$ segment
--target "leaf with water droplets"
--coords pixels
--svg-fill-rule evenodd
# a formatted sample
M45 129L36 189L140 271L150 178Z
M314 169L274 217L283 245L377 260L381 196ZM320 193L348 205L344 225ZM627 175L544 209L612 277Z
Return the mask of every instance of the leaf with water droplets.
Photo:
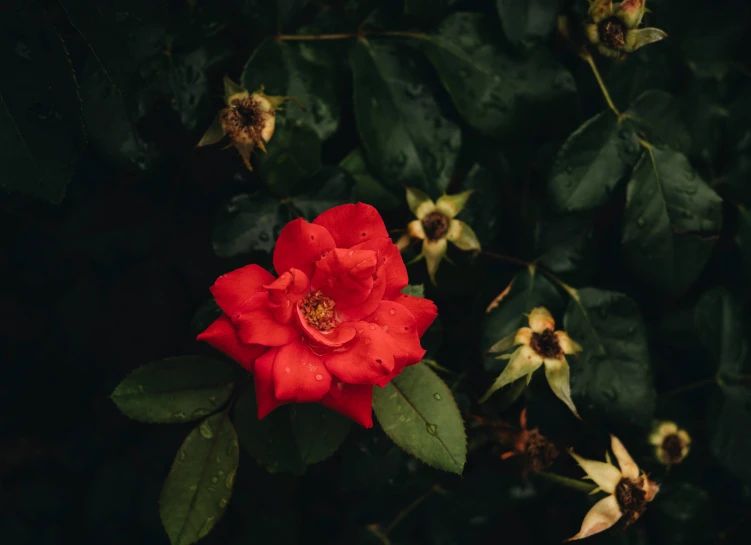
M637 97L625 113L629 121L634 122L639 129L644 132L646 140L654 144L662 144L687 154L691 147L691 136L683 120L683 114L677 100L669 93L659 90L649 90Z
M353 202L354 198L354 189L355 183L352 177L347 171L340 167L326 166L310 177L305 179L300 182L301 191L296 193L289 201L299 211L306 220L311 221L323 212L338 205Z
M219 475L235 474L239 461L239 453L237 436L226 412L222 412L206 419L188 435L179 449L162 489L159 502L160 516L172 545L189 545L208 534L221 517L232 493L232 480L227 487Z
M124 379L112 393L111 398L122 412L129 417L142 422L157 423L172 423L193 421L218 410L226 403L230 396L233 383L242 378L244 372L238 365L200 356L182 356L157 361L139 367Z
M300 119L285 119L280 116L277 120L274 135L270 142L266 144L267 153L261 153L257 155L260 175L265 184L277 195L282 197L289 196L302 180L312 175L321 168L321 139L313 127Z
M744 375L751 371L751 353L746 335L747 327L738 297L731 294L726 288L717 286L702 294L694 309L694 319L696 334L714 362L717 366L717 374L720 381L732 381L740 375Z
M636 303L624 294L592 288L577 289L578 300L572 298L565 312L563 326L568 335L583 347L583 353L569 359L570 364L572 397L583 418L588 421L607 420L646 426L650 424L654 413L656 398L644 324Z
M493 38L493 27L488 24L487 16L477 13L453 13L444 20L436 33L423 43L425 53L438 72L440 78L462 117L474 128L486 135L518 139L524 135L540 136L537 120L548 125L551 119L560 120L561 116L574 112L575 83L571 74L546 51L540 49L524 60L513 59L500 49Z
M408 367L398 376L383 388L374 387L373 406L377 418L385 433L402 449L430 466L461 475L466 460L467 444L463 421L451 391L445 383L422 362Z
M327 408L317 404L296 404L289 407L289 413L291 428L300 457L305 464L314 464L330 457L336 452L348 434L351 427L351 420Z
M569 136L559 150L548 181L548 193L553 207L560 211L582 211L597 208L606 202L618 184L627 174L638 158L639 147L636 134L631 124L620 122L611 111L604 111L588 120Z
M646 151L635 168L627 187L627 201L623 217L622 246L625 257L633 272L657 290L679 295L689 288L699 275L710 256L722 226L722 214L721 199L697 174L684 155L667 148L662 149L654 147Z
M400 199L383 183L375 177L366 162L364 154L361 148L356 148L338 164L355 179L357 200L374 206L380 210L390 210L398 207L401 203ZM399 188L391 188L401 193L403 189Z
M212 235L212 245L217 256L222 257L231 257L253 251L264 251L269 253L273 251L276 238L283 227L291 218L278 199L266 193L261 193L256 195L240 194L235 196L222 207L216 218Z
M369 164L379 176L393 187L400 184L417 187L437 197L445 190L453 172L461 143L461 133L459 127L442 113L434 86L430 84L429 66L412 48L392 42L372 42L361 39L353 48L350 58L354 81L354 109L359 133Z
M242 86L252 92L263 86L265 94L295 97L295 101L287 104L276 116L280 119L301 120L316 130L321 139L326 139L336 131L339 123L341 107L337 93L336 84L337 79L329 68L309 62L301 55L301 48L305 44L278 41L272 37L267 37L257 48L248 61L241 77Z
M3 67L3 76L0 80L0 188L12 192L17 192L53 203L61 202L86 141L81 119L81 103L76 82L67 51L45 11L38 3L21 0L4 1L0 25L1 44L0 63Z
M561 0L528 0L524 1L514 0L496 0L497 9L505 35L510 42L516 45L530 46L541 41L547 37L554 28L560 6Z

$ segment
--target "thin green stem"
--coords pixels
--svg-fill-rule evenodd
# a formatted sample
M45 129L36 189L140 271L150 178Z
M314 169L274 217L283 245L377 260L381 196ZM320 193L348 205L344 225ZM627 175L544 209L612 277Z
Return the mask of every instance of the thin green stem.
M580 55L587 63L590 67L596 79L602 93L610 109L620 118L623 116L615 105L603 80L590 53L585 52L580 54Z
M581 492L590 493L597 487L595 485L583 481L562 476L557 474L546 472L535 472L534 475L537 475L545 479L555 483Z
M428 35L420 32L402 31L361 31L359 32L324 34L281 34L276 36L277 41L310 41L333 40L339 40L359 38L368 36L379 37L399 37L423 40L429 39Z
M684 393L691 391L713 384L717 384L717 377L711 377L670 390L659 395L668 396Z

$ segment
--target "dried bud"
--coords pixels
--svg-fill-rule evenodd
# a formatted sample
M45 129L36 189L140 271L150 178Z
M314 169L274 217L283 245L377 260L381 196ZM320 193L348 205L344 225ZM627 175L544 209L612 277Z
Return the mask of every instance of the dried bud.
M221 110L211 127L206 132L197 146L199 147L216 143L228 135L232 144L239 152L247 168L252 171L250 163L250 154L257 147L265 152L265 143L269 142L274 133L276 112L289 97L269 96L264 94L262 86L257 92L250 93L225 77L225 101L227 106Z
M668 466L682 462L688 454L691 441L689 434L684 430L680 429L674 422L660 422L654 429L649 438L650 443L655 447L655 455L660 462Z
M615 58L625 58L626 54L633 52L645 45L659 41L667 37L665 32L656 28L638 28L646 11L646 0L628 0L614 4L612 0L590 0L589 16L590 20L585 26L585 32L590 42L604 55Z

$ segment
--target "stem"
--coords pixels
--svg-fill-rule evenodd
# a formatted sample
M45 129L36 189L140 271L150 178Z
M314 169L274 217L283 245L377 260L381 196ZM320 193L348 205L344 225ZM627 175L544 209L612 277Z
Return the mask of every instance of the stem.
M368 36L395 37L400 37L424 40L430 39L428 35L420 32L402 31L361 31L359 32L324 34L281 34L276 36L277 41L309 41L332 40L338 40L358 38Z
M397 515L384 530L384 534L387 535L405 518L420 505L434 492L440 492L441 490L440 486L436 484L423 494L417 498L399 513Z
M716 376L685 385L662 393L661 396L669 396L687 392L695 390L705 386L718 383Z
M596 486L579 480L573 479L556 474L547 472L535 472L534 474L555 483L581 492L590 493L596 488Z
M602 93L610 109L621 119L622 115L615 105L603 80L596 66L593 58L590 53L586 52L579 55L585 60L592 70Z
M524 267L535 266L534 263L530 262L514 257L481 250L480 254L513 264Z

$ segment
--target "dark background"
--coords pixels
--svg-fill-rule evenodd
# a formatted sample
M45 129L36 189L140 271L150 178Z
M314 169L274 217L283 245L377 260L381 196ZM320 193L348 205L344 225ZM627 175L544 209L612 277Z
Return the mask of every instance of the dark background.
M222 76L237 78L251 52L270 31L253 14L254 2L198 2L195 10L176 0L160 4L150 18L137 19L137 33L113 36L112 48L135 46L126 40L146 40L139 70L129 81L123 114L106 98L91 50L59 2L39 2L67 49L81 89L87 144L60 204L48 204L14 192L1 195L0 306L3 373L0 389L0 541L7 545L168 543L158 517L158 493L174 454L191 426L142 425L124 418L107 397L124 376L141 363L179 354L213 352L195 342L194 312L209 299L208 288L219 274L248 263L271 264L268 252L251 251L220 259L212 247L222 206L235 195L263 190L262 180L246 170L234 150L193 147L222 104ZM671 469L670 480L642 520L624 534L612 531L590 543L733 543L747 538L751 516L749 470L732 472L709 446L720 420L712 407L719 402L715 385L663 397L669 391L713 376L714 362L697 340L692 308L707 289L724 285L741 310L749 305L749 286L738 207L748 202L748 121L751 117L748 12L746 3L725 0L704 14L701 1L650 1L656 23L670 30L671 43L610 70L610 62L597 57L616 101L626 103L646 89L663 88L682 98L682 119L695 142L689 158L725 200L725 224L708 265L696 283L678 299L654 291L625 271L619 253L620 217L626 195L622 187L604 209L573 221L574 244L560 238L569 223L553 224L543 194L548 162L562 140L583 121L605 106L587 66L551 35L541 42L575 75L579 109L530 123L523 138L489 142L466 127L460 163L450 189L461 190L464 173L478 160L493 174L492 212L475 216L474 228L499 253L531 260L545 243L566 254L549 262L573 286L591 285L625 292L638 303L647 325L658 397L658 414L679 418L694 437L694 450L684 465ZM377 427L372 430L355 429L335 457L309 468L303 477L269 474L243 453L234 495L226 516L204 543L386 543L385 532L393 544L556 543L575 533L589 505L586 495L539 480L521 481L518 464L498 460L498 448L481 440L487 432L470 428L470 457L463 478L432 471L397 449ZM427 285L426 295L439 305L442 331L433 332L433 349L458 380L457 401L464 412L478 412L475 401L491 381L480 362L479 325L486 305L520 269L482 256L474 259L452 252L456 265L443 264L440 290ZM342 98L340 128L322 144L322 164L335 165L351 151L358 137L350 98ZM551 436L570 434L562 443L601 458L606 428L586 426L576 431L564 416L565 426L549 422ZM732 410L727 456L747 459L751 426L751 396ZM381 20L396 29L430 29L440 16L403 16L401 2L383 2ZM637 460L662 481L668 474L651 460L642 430L625 427ZM345 11L368 2L309 2L296 14L292 30L311 22L324 7ZM450 8L483 11L504 40L493 2L453 2ZM410 216L404 204L383 212L388 228L403 228ZM334 79L340 97L351 97L351 78L344 66ZM563 455L552 470L576 478L582 474ZM164 40L173 42L173 59L184 64L174 73L164 62ZM427 282L423 264L409 266L411 283ZM531 242L529 208L544 235ZM744 324L739 343L746 352L749 338ZM502 417L516 422L519 403ZM5 28L4 47L15 42L11 29ZM91 88L104 93L87 103ZM122 13L142 7L123 2ZM345 56L349 41L336 42Z

